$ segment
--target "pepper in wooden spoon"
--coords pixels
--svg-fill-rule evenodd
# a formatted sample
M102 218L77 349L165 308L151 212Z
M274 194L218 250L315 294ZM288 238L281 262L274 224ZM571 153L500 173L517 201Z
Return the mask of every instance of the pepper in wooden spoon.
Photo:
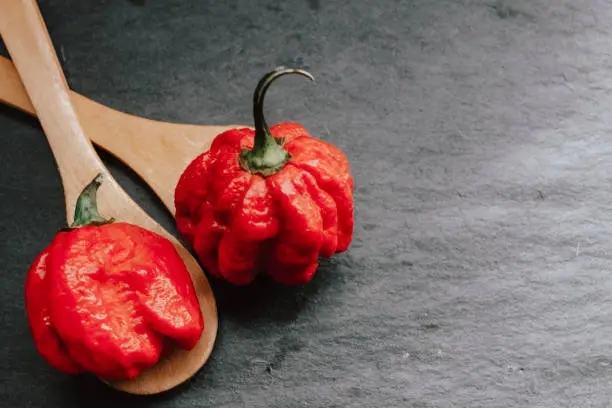
M205 329L196 346L190 351L174 350L151 368L131 381L108 381L111 386L127 392L139 394L151 394L165 391L185 381L198 371L210 355L216 335L218 325L216 307L212 292L203 272L196 261L180 243L142 210L113 179L96 154L91 143L84 133L76 111L73 107L67 84L35 0L0 0L0 32L13 60L44 130L58 166L64 189L68 224L72 223L77 198L82 189L98 174L102 174L105 181L98 193L98 204L100 212L106 216L145 228L171 241L189 271L204 319ZM108 128L109 132L117 130Z

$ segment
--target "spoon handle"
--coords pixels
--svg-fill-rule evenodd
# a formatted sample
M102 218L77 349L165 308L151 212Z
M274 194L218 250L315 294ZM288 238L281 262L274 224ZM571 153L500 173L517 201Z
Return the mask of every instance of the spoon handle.
M67 84L45 24L35 0L0 0L0 33L15 65L44 130L54 155L63 183L68 223L71 223L77 197L82 188L99 173L108 174L89 140L84 133L72 104Z

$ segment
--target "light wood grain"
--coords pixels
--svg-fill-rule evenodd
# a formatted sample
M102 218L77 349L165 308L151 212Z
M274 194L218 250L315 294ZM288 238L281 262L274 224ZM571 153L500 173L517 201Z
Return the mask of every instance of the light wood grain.
M189 352L177 350L133 381L120 381L109 383L113 387L127 392L139 394L151 394L165 391L185 381L198 371L208 358L214 343L218 326L216 306L212 291L199 265L184 247L140 208L116 182L103 165L85 134L71 100L68 88L47 31L35 1L31 0L0 0L0 32L45 132L58 166L64 188L68 224L72 221L76 199L83 187L99 173L104 174L104 181L98 193L99 207L102 215L145 227L171 240L188 268L194 284L206 325L205 330L197 346ZM106 128L107 132L118 131L112 124L116 117L112 117ZM85 123L93 117L82 114L81 120Z
M71 99L87 136L97 145L111 153L137 173L151 188L173 215L174 213L174 189L182 172L195 157L208 149L215 136L228 129L238 127L238 125L217 126L169 123L140 117L115 110L85 97L75 92L71 92ZM0 57L0 101L19 109L31 115L36 115L36 111L30 101L17 72L10 60Z

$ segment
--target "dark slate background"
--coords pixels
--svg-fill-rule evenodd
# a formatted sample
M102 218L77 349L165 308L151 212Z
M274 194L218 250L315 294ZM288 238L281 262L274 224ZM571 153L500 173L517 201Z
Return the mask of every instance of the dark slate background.
M23 286L27 267L63 224L63 196L53 158L37 122L8 108L0 108L0 260L0 405L8 407L106 407L125 402L137 407L606 407L612 399L612 275L612 59L612 8L610 2L591 0L396 0L124 1L40 0L40 4L72 88L113 108L160 120L208 124L251 123L251 91L262 74L279 63L305 67L318 78L315 85L296 77L282 79L271 89L266 107L269 122L297 121L347 153L356 183L356 230L351 250L323 263L314 281L302 288L283 288L261 281L249 288L234 288L213 280L220 313L220 334L210 361L188 384L158 397L135 397L115 392L91 377L68 377L48 367L34 350L24 313ZM172 220L143 183L108 155L103 155L113 173L134 198L169 229Z

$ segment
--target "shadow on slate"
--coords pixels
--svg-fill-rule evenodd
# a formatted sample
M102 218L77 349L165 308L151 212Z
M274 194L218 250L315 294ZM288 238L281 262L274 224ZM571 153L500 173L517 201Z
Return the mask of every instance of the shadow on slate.
M296 286L287 286L279 284L264 276L259 276L252 284L245 286L237 286L221 281L217 278L209 276L209 280L215 294L218 310L240 324L251 325L258 325L262 320L285 323L295 320L306 306L317 298L320 292L333 284L334 276L336 276L336 263L329 259L321 259L319 268L310 282L304 285Z
M89 375L83 375L76 377L68 378L66 382L66 387L67 391L63 395L67 398L65 402L67 406L86 406L92 408L105 408L114 404L127 404L133 408L145 408L153 406L161 401L169 401L174 399L186 390L189 386L190 380L179 386L161 394L147 396L127 394L116 390L105 384L93 376ZM92 395L99 395L104 394L104 399L92 398Z
M307 0L308 5L311 10L314 11L318 11L321 7L320 0Z
M42 130L41 126L37 119L15 108L2 104L0 104L0 117L9 117L14 120L27 124L33 128L38 128Z

